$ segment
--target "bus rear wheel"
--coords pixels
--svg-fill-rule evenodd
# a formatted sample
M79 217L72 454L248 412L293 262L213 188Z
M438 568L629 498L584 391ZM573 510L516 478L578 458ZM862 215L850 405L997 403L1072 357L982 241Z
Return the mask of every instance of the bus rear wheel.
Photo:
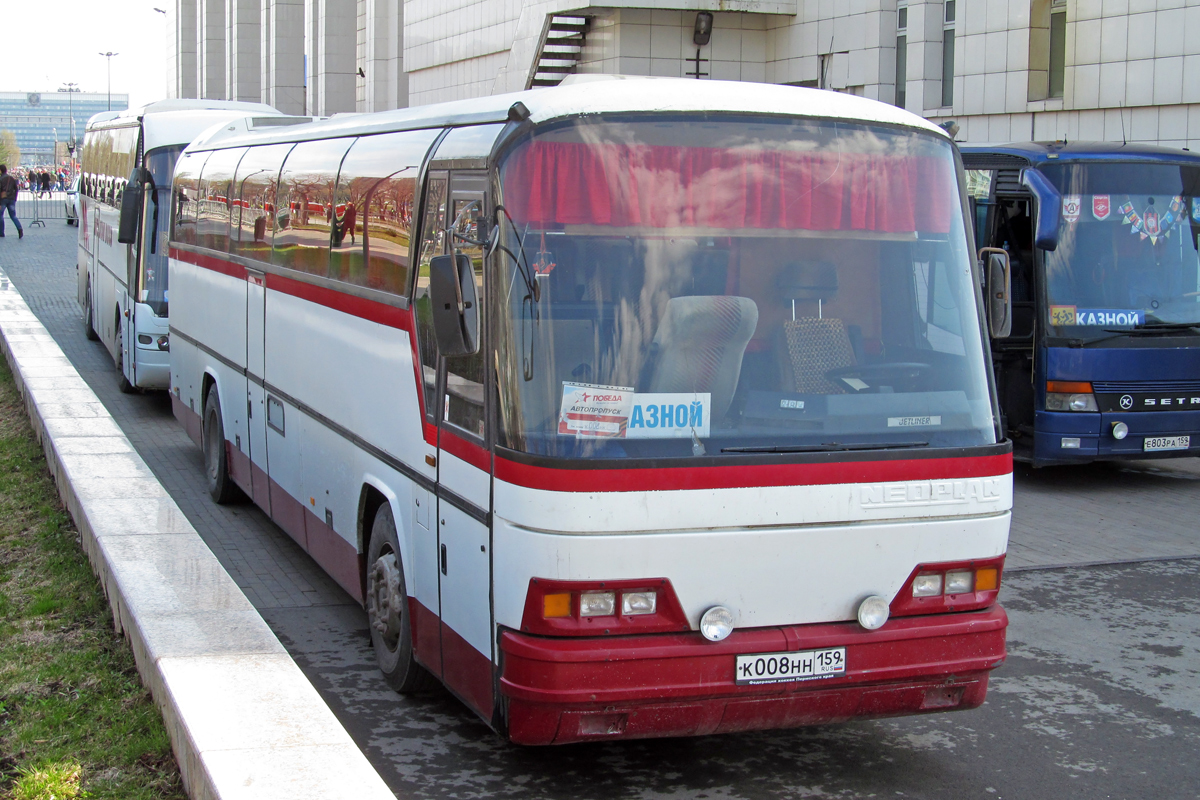
M376 513L367 556L367 612L371 639L381 671L388 685L401 694L415 693L432 688L435 682L431 674L416 662L413 652L412 628L402 562L394 518L390 505L385 502Z
M232 479L229 473L219 394L215 383L210 386L205 400L202 435L206 483L210 495L215 502L222 505L231 503L240 498L241 492Z

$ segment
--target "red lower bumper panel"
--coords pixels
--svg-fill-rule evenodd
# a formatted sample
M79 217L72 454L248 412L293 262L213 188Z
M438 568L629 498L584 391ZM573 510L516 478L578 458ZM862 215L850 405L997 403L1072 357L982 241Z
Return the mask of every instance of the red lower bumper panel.
M881 630L869 632L850 622L735 631L723 642L709 642L696 632L689 633L579 639L533 637L508 630L502 634L503 671L500 684L505 701L509 739L520 744L557 744L609 738L669 737L793 727L866 718L973 708L984 703L989 672L1004 661L1007 616L999 605L982 611L891 619ZM845 646L847 673L835 677L773 684L736 685L734 674L735 657L740 654L804 651Z

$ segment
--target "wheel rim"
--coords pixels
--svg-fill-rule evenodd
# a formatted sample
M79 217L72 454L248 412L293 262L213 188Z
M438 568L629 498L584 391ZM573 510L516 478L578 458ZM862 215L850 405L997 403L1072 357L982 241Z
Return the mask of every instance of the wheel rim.
M395 650L399 642L402 629L403 615L403 598L400 586L400 573L395 554L388 549L378 557L372 565L368 575L368 609L369 623L373 631L377 633L390 650Z

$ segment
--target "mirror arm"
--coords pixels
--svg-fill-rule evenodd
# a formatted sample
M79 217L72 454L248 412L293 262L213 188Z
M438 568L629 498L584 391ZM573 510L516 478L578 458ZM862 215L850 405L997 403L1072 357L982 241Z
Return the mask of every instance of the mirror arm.
M1021 184L1030 190L1038 202L1037 217L1035 221L1035 246L1043 250L1052 251L1056 249L1058 242L1058 221L1062 200L1061 194L1039 170L1027 166L1022 172Z

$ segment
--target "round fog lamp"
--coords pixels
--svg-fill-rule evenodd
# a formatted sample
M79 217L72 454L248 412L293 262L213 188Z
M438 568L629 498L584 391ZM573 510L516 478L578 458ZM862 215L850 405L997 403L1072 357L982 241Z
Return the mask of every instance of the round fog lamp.
M1112 426L1112 434L1115 439L1122 440L1128 435L1128 427L1126 423L1122 422L1115 422Z
M711 641L720 641L728 637L733 629L734 617L730 610L721 606L714 606L706 611L700 619L700 629L705 638Z
M888 620L890 611L888 602L884 597L877 596L870 596L863 600L858 609L857 618L861 626L868 630L876 630L882 627Z

